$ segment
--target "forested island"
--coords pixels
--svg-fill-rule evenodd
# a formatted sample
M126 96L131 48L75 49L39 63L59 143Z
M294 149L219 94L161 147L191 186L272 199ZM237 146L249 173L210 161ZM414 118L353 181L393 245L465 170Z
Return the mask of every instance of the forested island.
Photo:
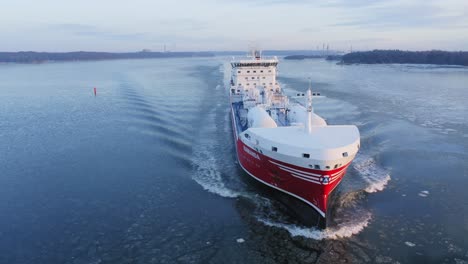
M389 63L408 64L422 64L453 65L468 66L468 52L463 51L453 52L435 50L429 51L412 51L390 50L372 50L374 51L353 52L343 55L328 55L321 54L291 55L285 56L284 59L289 60L319 59L334 60L338 60L345 64L385 64ZM18 52L0 52L0 63L40 63L50 61L85 61L102 60L125 59L167 58L196 57L211 57L219 54L215 52L154 52L144 50L140 52L115 53L109 52L88 52L84 51L59 53L26 51Z
M215 54L208 52L153 52L149 51L133 52L122 53L100 52L87 52L83 51L58 53L25 51L27 52L0 52L0 62L7 63L40 63L50 61L85 61L102 60L125 59L136 59L157 58L204 57L211 57Z
M461 51L453 52L435 50L429 51L412 51L390 50L372 50L374 51L354 52L343 55L342 59L342 63L347 64L387 64L391 63L402 64L425 64L448 65L455 65L468 66L468 52Z
M327 56L323 55L290 55L283 58L286 60L298 60L311 59L324 58Z
M326 60L331 61L341 61L343 56L344 55L330 55L326 57Z

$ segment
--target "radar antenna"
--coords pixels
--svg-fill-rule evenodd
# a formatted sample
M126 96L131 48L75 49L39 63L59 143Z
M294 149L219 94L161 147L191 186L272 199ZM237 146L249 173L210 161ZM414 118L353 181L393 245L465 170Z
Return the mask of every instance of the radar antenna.
M311 81L311 79L309 76L309 87L306 96L305 100L306 112L306 118L307 118L305 122L306 122L305 127L307 133L311 133L312 129L312 115L313 111L312 102Z

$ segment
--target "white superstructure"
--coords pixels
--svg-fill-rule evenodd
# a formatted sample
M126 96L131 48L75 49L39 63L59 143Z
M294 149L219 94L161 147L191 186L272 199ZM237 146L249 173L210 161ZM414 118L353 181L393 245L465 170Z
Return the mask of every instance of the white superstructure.
M312 101L313 95L310 88L306 93L297 93L292 101L285 95L276 79L278 61L278 57L262 57L260 51L253 51L248 57L231 60L231 78L229 88L233 122L238 156L241 166L252 176L263 183L289 194L309 204L325 217L327 197L341 180L347 168L356 155L360 146L360 136L357 127L350 125L328 126L325 120L314 113Z

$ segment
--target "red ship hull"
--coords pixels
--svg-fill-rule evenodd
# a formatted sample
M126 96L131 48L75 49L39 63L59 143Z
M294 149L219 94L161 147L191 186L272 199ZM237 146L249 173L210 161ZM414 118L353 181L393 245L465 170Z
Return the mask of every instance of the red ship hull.
M312 169L301 167L278 160L272 158L259 152L243 143L238 137L235 119L232 111L232 121L234 140L236 144L236 150L239 163L246 173L263 184L278 190L296 198L302 201L317 211L322 217L326 218L328 197L342 180L350 163L335 169L325 171ZM323 180L328 177L327 182Z
M337 169L325 171L309 169L303 168L274 159L262 154L247 146L241 140L236 139L237 156L241 166L250 176L266 185L281 191L301 200L316 210L322 217L326 217L327 207L327 201L329 196L345 175L348 164ZM329 184L323 184L324 176L329 176Z

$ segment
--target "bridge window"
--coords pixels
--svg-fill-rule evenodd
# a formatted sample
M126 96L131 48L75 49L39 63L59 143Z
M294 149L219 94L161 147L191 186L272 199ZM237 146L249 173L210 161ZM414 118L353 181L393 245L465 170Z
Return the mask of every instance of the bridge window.
M314 165L314 168L319 170L320 168L320 166L318 165Z
M255 77L251 77L251 79L255 79Z
M250 71L247 71L247 73L250 73Z
M306 153L304 153L302 154L303 158L310 158L310 154Z
M263 73L263 70L259 71L262 73Z
M274 152L277 152L277 147L272 147L272 151Z
M330 166L326 166L326 169L330 169Z
M250 135L246 133L244 134L245 138L249 139L250 137Z
M338 164L335 164L334 168L335 170L338 166Z
M241 73L241 71L238 71L238 73Z
M253 72L254 73L256 73L255 69Z
M348 152L345 152L343 153L342 154L343 157L348 157Z

